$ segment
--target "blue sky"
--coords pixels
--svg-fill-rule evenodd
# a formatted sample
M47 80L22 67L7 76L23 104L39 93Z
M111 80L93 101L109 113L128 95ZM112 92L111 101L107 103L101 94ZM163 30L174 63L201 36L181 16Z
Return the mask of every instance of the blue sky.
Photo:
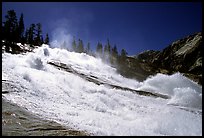
M52 35L56 28L61 28L68 34L73 37L74 36L83 40L84 44L91 43L91 48L94 49L99 41L104 45L107 41L108 37L112 46L116 43L119 53L122 48L125 48L129 55L134 55L145 50L161 50L169 45L174 41L202 30L202 3L196 2L123 2L53 2L2 2L2 16L3 22L7 11L13 9L16 11L18 19L23 12L25 25L27 27L32 23L41 23L44 35L48 32L52 41L54 36Z

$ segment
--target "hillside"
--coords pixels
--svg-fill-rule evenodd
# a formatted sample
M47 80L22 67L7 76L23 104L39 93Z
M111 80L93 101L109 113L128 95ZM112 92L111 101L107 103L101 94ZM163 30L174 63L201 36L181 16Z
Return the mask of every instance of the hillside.
M148 50L141 53L134 57L128 57L127 62L128 69L126 70L131 70L132 73L128 76L134 76L134 72L140 72L144 75L144 79L150 75L155 75L156 73L173 74L177 72L183 73L185 76L195 81L201 85L202 85L202 49L203 51L202 44L202 37L201 33L196 33L196 34L188 36L182 39L180 39L174 42L170 45L161 51Z

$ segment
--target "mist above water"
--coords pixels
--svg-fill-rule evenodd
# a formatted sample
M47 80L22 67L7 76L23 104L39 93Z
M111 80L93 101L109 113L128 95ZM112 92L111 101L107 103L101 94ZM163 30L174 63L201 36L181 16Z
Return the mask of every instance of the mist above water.
M52 35L52 39L50 43L50 46L53 48L62 48L71 50L72 49L72 45L73 37L70 33L69 35L68 31L64 28L58 28L54 30L53 29Z

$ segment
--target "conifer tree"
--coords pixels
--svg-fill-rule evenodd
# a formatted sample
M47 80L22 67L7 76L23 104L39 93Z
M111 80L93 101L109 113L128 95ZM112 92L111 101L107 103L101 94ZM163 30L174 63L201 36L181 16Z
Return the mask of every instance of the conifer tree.
M85 53L90 54L90 42L88 42L87 45L85 52Z
M127 57L127 53L128 54L124 48L123 50L122 48L121 53L119 60L120 63L125 63Z
M77 51L77 47L75 39L75 37L73 38L72 47L72 51L76 52Z
M42 27L40 23L37 23L36 26L37 27L35 31L36 31L35 43L34 41L35 45L39 45L38 46L42 44L44 42L41 41L42 33Z
M112 47L112 52L111 52L113 57L117 57L118 55L117 46L115 44L113 48Z
M35 26L36 28L35 24L31 24L29 29L28 32L28 43L32 45L34 45L34 39L36 34L35 33Z
M109 57L111 53L111 46L108 38L107 40L107 50Z
M44 43L49 45L49 37L47 32L45 39L45 42Z
M127 54L128 54L125 49L122 49L121 52L121 57L122 57L126 58Z
M43 34L41 37L41 43L43 44L44 43Z
M98 53L101 58L103 54L103 48L102 43L98 42L96 50L97 54Z
M104 54L108 54L108 46L106 44L104 47Z
M77 50L78 53L83 53L84 51L83 41L80 39L79 38L79 42Z
M25 37L25 43L28 43L29 29L26 29L24 39Z
M14 10L9 10L7 13L6 17L5 15L6 21L4 23L4 28L3 26L4 30L3 28L4 32L5 40L8 40L10 42L17 42L18 36L17 37L18 28L18 24L16 14Z
M107 39L107 43L104 48L104 51L103 60L107 61L105 62L110 62L111 54L111 47L109 39Z
M3 26L2 31L3 38L5 41L6 46L5 49L6 52L10 52L10 47L12 51L12 53L16 53L18 46L14 44L14 43L18 41L18 24L16 14L14 10L9 10L7 13L6 17L5 15L6 21L2 23L5 25Z
M23 43L24 43L25 39L24 41L25 38L24 37L24 28L25 30L24 23L24 17L22 12L19 20L18 30L19 36L19 41Z
M111 50L111 62L112 64L116 64L118 59L118 53L116 45L114 45L114 46Z

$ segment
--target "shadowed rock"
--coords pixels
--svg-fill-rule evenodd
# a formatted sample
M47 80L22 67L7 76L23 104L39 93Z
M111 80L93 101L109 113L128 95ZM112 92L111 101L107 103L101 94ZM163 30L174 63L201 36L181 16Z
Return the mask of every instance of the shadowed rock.
M98 85L104 85L109 86L109 87L118 89L123 90L130 91L140 95L147 96L158 97L166 99L167 99L171 98L167 95L165 95L157 93L150 92L138 90L133 89L126 87L124 87L113 84L108 83L104 81L100 80L99 79L98 77L91 75L93 76L89 76L85 74L78 72L75 70L70 66L60 62L50 61L48 62L47 63L56 67L59 69L62 69L68 72L72 73L81 77L84 79L85 79L90 82L92 82Z

